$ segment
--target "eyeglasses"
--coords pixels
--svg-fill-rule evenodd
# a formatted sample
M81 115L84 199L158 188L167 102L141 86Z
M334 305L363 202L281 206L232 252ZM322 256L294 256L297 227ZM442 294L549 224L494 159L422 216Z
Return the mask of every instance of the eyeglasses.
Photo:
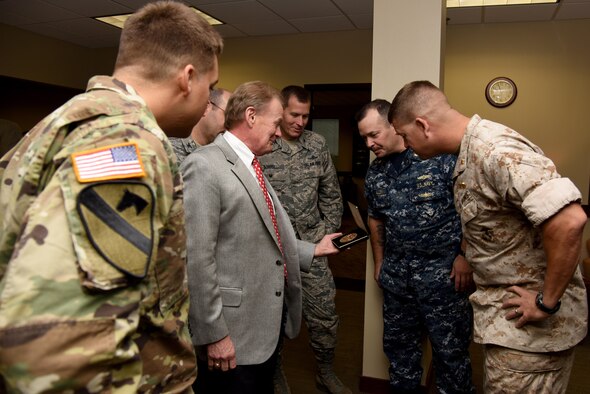
M214 101L209 100L208 103L217 108L223 112L225 112L225 109L222 108L218 105L213 102Z

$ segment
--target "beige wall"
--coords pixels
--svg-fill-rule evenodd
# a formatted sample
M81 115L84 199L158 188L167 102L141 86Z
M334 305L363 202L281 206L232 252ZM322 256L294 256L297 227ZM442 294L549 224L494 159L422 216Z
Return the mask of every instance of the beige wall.
M90 76L100 74L112 74L116 52L115 48L97 49L91 49L68 43L59 40L38 35L29 31L18 29L8 25L0 24L0 75L74 88L85 89Z
M571 178L584 194L584 203L588 200L590 168L590 130L583 118L590 99L590 50L586 39L590 34L590 19L558 22L512 23L477 25L452 25L447 27L444 86L452 104L468 116L474 113L511 126L538 144L556 163L561 173ZM244 81L262 79L279 88L287 84L370 82L372 78L371 61L372 31L345 32L290 35L269 37L226 39L226 48L220 62L220 85L231 89ZM495 76L508 76L516 82L519 94L513 105L504 109L496 109L488 104L484 96L484 87ZM384 98L391 100L395 92L383 93ZM395 72L396 65L392 63L391 72Z
M586 117L590 100L590 47L586 44L590 33L590 20L575 20L562 22L449 26L447 33L445 90L453 106L466 114L477 113L483 117L509 125L541 147L547 155L555 161L560 172L574 181L584 195L584 202L588 201L588 185L590 173L590 123ZM517 99L510 107L498 109L488 104L484 96L485 85L496 76L505 76L514 80L518 89Z
M587 203L590 168L590 131L584 118L590 99L590 48L586 43L590 32L590 19L559 22L551 22L448 26L447 34L444 87L452 104L466 114L476 113L511 126L534 141L556 162L561 173L571 178L581 190ZM226 39L226 47L220 63L220 86L232 89L244 81L262 79L279 88L287 84L371 82L372 30ZM84 88L90 75L111 73L116 53L115 49L89 49L0 24L0 75L8 76L70 87ZM508 76L516 82L519 96L511 107L496 110L485 101L483 91L488 81L497 76ZM391 99L396 92L392 92L384 98Z
M234 38L226 39L224 51L220 60L220 86L231 89L244 82L252 80L264 80L279 89L290 84L359 83L369 83L371 79L371 63L372 31L368 30L274 36L272 37Z
M444 86L452 104L466 114L476 113L511 126L538 144L556 163L561 173L571 178L581 190L587 203L590 171L590 132L584 118L590 98L590 50L586 40L590 33L590 19L573 21L474 25L452 25L447 28ZM324 83L355 83L372 81L372 30L289 35L281 36L225 39L226 47L220 62L220 86L232 89L244 81L262 79L279 88L287 84ZM85 88L88 77L95 74L110 74L116 53L115 49L89 49L0 24L0 74L69 87ZM504 109L494 109L485 100L483 92L488 80L501 75L511 77L518 86L518 97L513 105ZM393 91L383 98L390 99L395 95Z

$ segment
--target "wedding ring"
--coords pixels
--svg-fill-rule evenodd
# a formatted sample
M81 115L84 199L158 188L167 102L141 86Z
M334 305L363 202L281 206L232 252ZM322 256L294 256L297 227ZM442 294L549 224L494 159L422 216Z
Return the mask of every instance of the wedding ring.
M515 309L515 312L518 316L520 314L519 310L517 309L519 308Z
M216 361L214 364L216 368L219 368L221 365L219 361Z

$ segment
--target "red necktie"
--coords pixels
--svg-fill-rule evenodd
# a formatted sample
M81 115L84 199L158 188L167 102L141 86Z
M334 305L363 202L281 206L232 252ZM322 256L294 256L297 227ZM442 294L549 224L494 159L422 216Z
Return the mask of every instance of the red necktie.
M282 244L278 227L275 213L273 205L268 192L266 186L261 167L258 160L255 156L252 163L253 168L254 168L259 185L262 190L269 212L273 225L277 238L281 254L283 254ZM285 281L287 277L287 268L285 263L283 261Z

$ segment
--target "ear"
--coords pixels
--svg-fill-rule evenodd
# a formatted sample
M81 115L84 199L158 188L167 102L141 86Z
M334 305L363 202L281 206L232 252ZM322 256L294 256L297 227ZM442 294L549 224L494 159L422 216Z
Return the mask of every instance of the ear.
M427 139L431 132L430 125L428 121L428 120L422 117L418 117L415 119L415 123L419 130L423 133Z
M256 116L256 110L254 107L250 106L246 108L245 115L245 120L249 127L252 127L254 124Z
M177 79L178 85L180 90L184 96L188 96L192 91L193 86L192 85L195 81L197 77L195 67L191 64L187 64L183 69L179 71Z

